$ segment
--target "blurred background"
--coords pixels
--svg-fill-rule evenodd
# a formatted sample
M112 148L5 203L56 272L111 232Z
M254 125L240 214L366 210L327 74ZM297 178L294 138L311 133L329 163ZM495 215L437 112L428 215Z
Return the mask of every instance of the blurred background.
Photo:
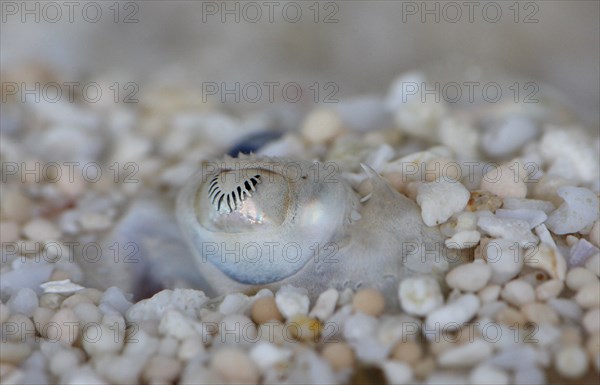
M600 83L600 1L457 2L367 1L241 1L212 2L196 1L2 2L1 64L4 79L12 79L11 74L33 63L51 71L61 80L102 79L108 82L136 82L142 90L144 84L182 84L202 89L203 82L259 82L298 82L305 90L316 82L324 95L335 90L324 88L327 82L335 82L337 97L387 92L390 84L397 76L407 71L442 65L496 67L515 75L541 82L561 90L584 122L597 127ZM245 110L260 109L268 102L261 98L258 103L225 103L229 107Z

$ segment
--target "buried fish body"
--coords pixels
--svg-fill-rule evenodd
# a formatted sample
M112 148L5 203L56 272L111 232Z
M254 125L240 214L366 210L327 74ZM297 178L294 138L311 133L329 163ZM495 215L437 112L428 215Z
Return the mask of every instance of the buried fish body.
M176 215L181 230L192 251L205 284L215 295L264 287L275 289L284 284L306 287L312 298L329 287L342 288L376 287L395 303L398 283L402 278L417 274L431 274L440 278L448 268L448 256L439 229L423 224L418 205L389 186L386 181L368 166L362 165L373 189L364 199L342 178L334 164L294 160L263 158L242 155L238 158L226 158L219 162L206 162L181 190L177 200Z
M227 157L222 160L205 162L180 190L174 208L172 201L150 194L134 200L116 225L102 241L103 249L112 250L118 245L121 257L80 262L91 286L105 289L113 285L133 294L136 300L145 298L164 288L192 288L202 290L211 297L237 292L252 293L263 287L275 290L287 284L306 288L312 300L330 286L339 290L346 288L375 287L386 296L388 305L395 306L398 302L398 283L404 278L416 275L433 275L443 284L443 276L450 264L461 262L452 250L446 248L439 228L425 226L416 203L392 188L384 179L368 166L362 165L372 191L362 198L347 182L334 164L286 159L262 158L241 154L238 158Z

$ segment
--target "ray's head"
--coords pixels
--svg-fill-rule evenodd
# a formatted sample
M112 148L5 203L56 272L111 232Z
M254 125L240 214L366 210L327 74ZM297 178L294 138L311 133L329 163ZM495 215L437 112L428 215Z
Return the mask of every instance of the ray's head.
M179 224L196 256L200 270L207 263L211 263L233 280L249 284L263 284L277 281L296 273L314 256L316 250L335 240L343 230L358 202L352 189L333 172L318 163L265 158L255 158L251 156L214 162L205 163L200 171L190 179L179 194L177 202L177 215Z

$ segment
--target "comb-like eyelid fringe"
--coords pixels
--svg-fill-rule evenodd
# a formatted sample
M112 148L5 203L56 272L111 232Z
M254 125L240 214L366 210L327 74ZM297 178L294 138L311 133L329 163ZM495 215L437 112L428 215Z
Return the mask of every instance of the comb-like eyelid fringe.
M224 192L223 188L219 182L220 175L214 176L209 183L208 193L208 197L219 212L221 212L222 202L222 195L225 196L224 201L227 205L226 213L230 213L240 208L244 200L252 196L251 191L256 191L256 186L261 183L261 176L258 174L244 180L242 184L238 184L234 189L228 192Z

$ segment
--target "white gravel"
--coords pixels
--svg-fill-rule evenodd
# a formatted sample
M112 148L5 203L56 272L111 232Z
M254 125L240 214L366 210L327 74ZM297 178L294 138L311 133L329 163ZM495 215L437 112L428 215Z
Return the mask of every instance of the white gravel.
M438 181L421 184L418 188L416 200L420 206L423 220L427 226L431 226L438 225L445 222L455 213L462 211L465 207L470 196L468 190L460 183L443 179Z
M434 279L430 277L416 277L406 279L399 285L399 298L402 308L406 313L414 315L423 316L428 314L443 304L443 297L438 282Z
M4 245L0 272L0 378L3 383L125 384L132 383L349 383L370 366L391 383L529 384L587 379L600 372L600 226L598 137L592 137L575 124L548 123L553 106L544 101L534 106L499 105L475 112L403 94L403 82L428 82L426 75L416 71L398 78L387 94L306 112L298 127L257 151L264 154L336 161L355 188L365 190L359 163L367 163L389 181L391 187L418 203L425 225L439 228L446 246L461 255L446 273L404 276L397 289L398 309L383 306L395 302L375 292L355 296L358 287L330 288L311 301L304 287L283 286L277 290L237 292L214 299L185 282L185 266L180 266L168 248L162 265L111 263L129 251L102 244L105 234L113 230L131 203L154 196L168 207L180 186L203 160L219 156L246 134L263 130L267 122L286 119L269 115L239 116L197 101L189 89L171 91L158 87L148 91L141 106L88 106L77 103L33 106L18 137L3 133L3 161L30 166L37 161L72 159L95 163L110 171L111 165L131 162L138 166L137 183L114 182L112 174L93 184L77 173L72 181L34 182L8 177L0 195L0 236ZM167 287L156 292L146 280L133 290L128 279L149 271ZM264 297L270 297L273 320L256 317L254 303ZM87 244L101 246L104 260L87 263L92 250L82 251ZM143 247L160 248L165 241L159 237ZM147 299L134 298L130 291L144 292ZM159 222L146 224L160 230L169 227ZM6 107L20 109L11 100Z

